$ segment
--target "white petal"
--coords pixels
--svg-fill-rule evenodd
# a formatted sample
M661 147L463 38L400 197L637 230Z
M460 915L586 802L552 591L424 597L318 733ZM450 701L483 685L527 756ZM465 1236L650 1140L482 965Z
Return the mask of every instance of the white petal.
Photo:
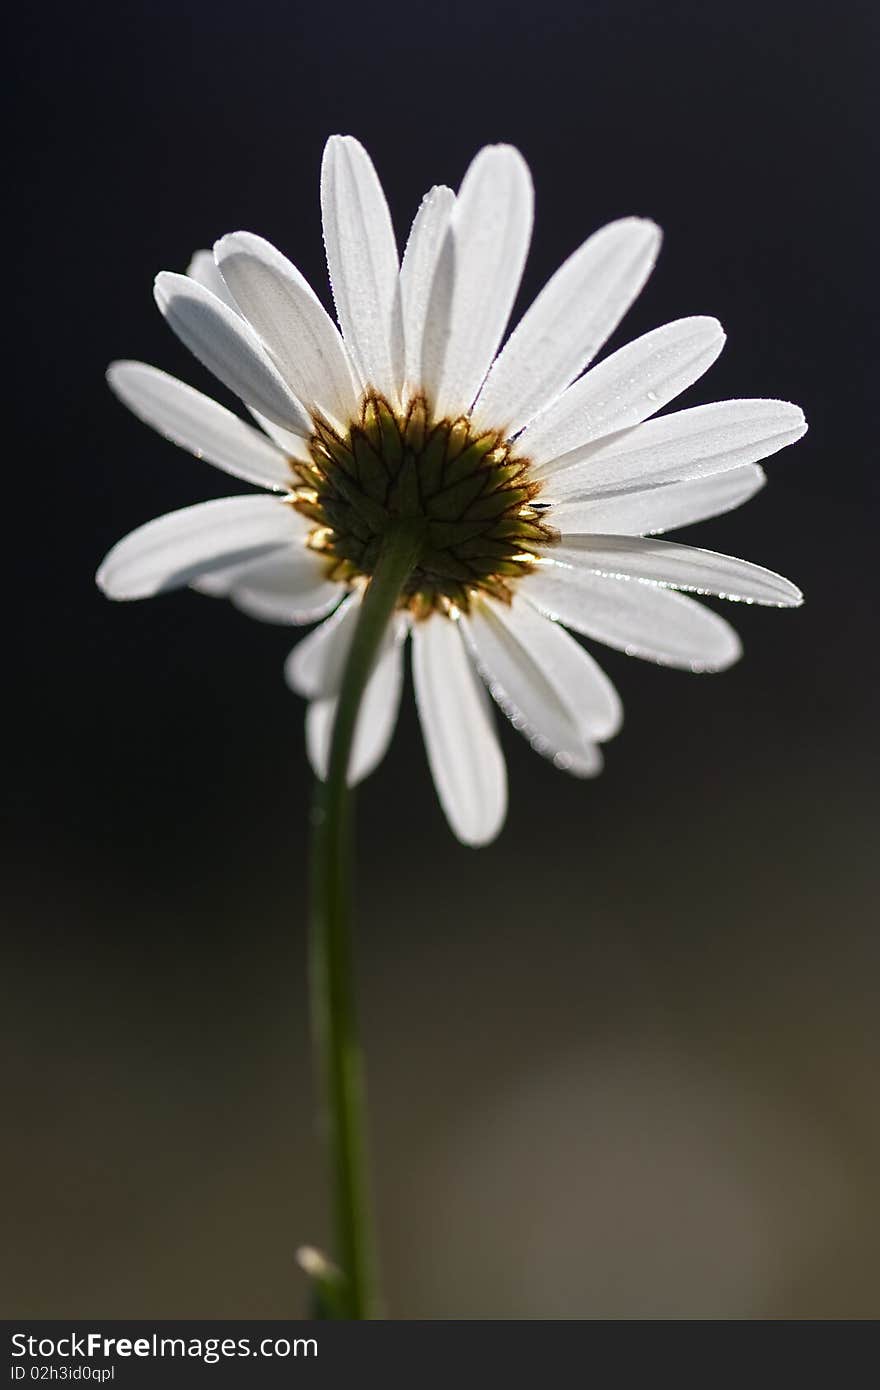
M397 722L403 678L402 629L397 628L397 637L386 646L368 682L358 715L347 774L348 785L354 785L370 774L385 755ZM337 705L335 697L315 701L309 705L306 717L306 739L309 758L316 775L326 778Z
M477 426L506 428L507 433L515 433L559 396L600 350L640 292L653 267L661 243L661 230L651 221L628 217L600 229L563 263L523 317L491 369L475 408Z
M447 228L438 251L424 319L421 341L421 362L415 373L418 383L438 415L450 341L451 325L455 298L457 266L455 242L451 227ZM455 413L461 413L458 406Z
M531 235L534 193L528 168L520 153L508 145L481 149L465 174L439 260L429 307L429 328L423 349L423 366L434 396L438 415L456 415L469 410L482 384L503 335L518 290Z
M241 313L238 306L216 263L213 251L200 249L194 253L186 270L186 274L213 294L236 312Z
M339 321L346 343L365 382L395 401L402 385L404 354L398 254L388 206L374 166L361 144L351 136L332 136L326 144L321 173L321 203L328 269Z
M219 568L212 568L199 574L190 581L190 587L198 593L215 598L229 598L234 584L244 577L253 566L285 547L279 547L273 550L230 563L223 563Z
M303 437L295 434L270 420L255 409L248 407L251 414L261 428L277 446L290 458L309 463L313 461L307 444Z
M457 624L443 617L435 616L413 625L413 670L416 700L430 767L441 804L454 833L463 843L475 846L488 843L498 834L507 811L506 771L486 695L469 659Z
M424 386L422 379L422 349L432 283L441 249L455 201L455 195L451 189L441 185L432 188L424 198L413 223L402 261L400 275L405 351L405 374L407 387L414 391Z
M723 554L663 540L616 535L568 536L553 549L553 562L617 578L665 585L730 599L782 607L799 606L804 600L800 590L787 579L763 567Z
M288 388L254 332L241 316L196 281L186 276L166 271L157 275L154 292L157 304L173 330L189 350L220 380L244 401L277 423L305 436L311 434L311 424L302 406Z
M553 507L549 519L562 536L596 533L634 535L658 534L668 530L702 521L736 508L754 496L765 484L766 476L759 465L747 465L721 474L649 488L605 494L588 501L565 503Z
M322 700L338 694L341 684L363 597L363 591L356 591L347 597L331 618L301 641L290 654L285 665L285 679L291 689L311 700ZM407 630L406 622L399 614L387 627L379 645L376 661L381 661L387 649L404 638Z
M718 402L662 416L548 462L540 471L547 480L548 500L566 501L579 500L627 485L649 486L719 473L755 462L774 453L804 435L807 427L801 409L786 402L759 399Z
M719 671L729 666L741 656L741 645L735 630L719 615L686 596L667 589L621 580L610 579L588 572L545 563L523 582L523 595L543 612L578 632L628 654L693 671Z
M223 236L215 245L216 262L242 313L270 350L284 378L298 399L310 407L317 407L343 427L354 418L358 411L359 397L349 359L339 331L300 272L267 241L244 231Z
M476 653L478 665L491 693L516 726L541 753L578 772L599 770L601 763L591 745L616 733L622 720L622 708L615 689L590 655L559 624L551 622L518 596L510 606L489 601L477 602L463 624Z
M249 616L264 622L294 626L308 624L323 618L338 605L345 592L340 584L327 578L325 562L304 544L286 547L250 565L237 567L234 573L228 574L225 594L237 608ZM212 576L208 576L207 583L193 585L219 597L219 584L211 585Z
M661 409L700 377L717 358L726 338L719 322L712 317L695 317L674 321L636 339L591 369L525 430L518 443L524 454L540 464L625 428L633 427Z
M344 668L360 609L363 594L356 592L348 596L331 617L298 643L288 656L284 669L285 681L291 689L310 700L325 699L338 693Z
M209 290L238 314L240 310L216 264L213 252L198 249L194 254L187 269L187 275ZM288 457L310 462L310 454L306 443L301 435L295 434L270 420L255 409L248 407L253 417L274 442Z
M116 599L138 599L188 584L205 571L253 560L289 543L298 532L298 515L282 501L261 495L218 499L170 513L148 522L121 540L106 556L96 576L97 584L110 597Z
M108 384L120 400L142 420L176 444L234 476L265 488L288 491L294 482L288 458L264 436L215 401L156 368L133 360L112 363L107 373Z

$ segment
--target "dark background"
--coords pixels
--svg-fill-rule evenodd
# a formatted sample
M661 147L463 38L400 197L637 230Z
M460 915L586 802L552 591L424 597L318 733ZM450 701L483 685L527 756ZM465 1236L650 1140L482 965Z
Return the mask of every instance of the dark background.
M683 403L742 395L782 396L804 405L811 433L769 463L770 487L744 510L699 527L698 543L765 563L803 584L803 610L732 609L747 655L728 675L699 678L600 653L624 698L628 720L597 783L568 781L505 728L512 796L508 826L492 849L469 852L451 838L435 800L409 699L389 758L360 793L360 981L369 1057L376 1174L390 1306L396 1316L842 1316L880 1313L880 1158L876 800L876 235L867 200L877 172L876 9L867 3L499 3L335 5L99 1L86 7L48 4L18 15L9 48L14 93L5 300L13 315L7 466L7 618L15 635L7 685L4 1054L8 1062L3 1313L8 1317L281 1317L306 1306L292 1251L327 1234L308 1057L303 924L309 776L303 752L302 707L279 678L293 636L187 592L140 605L109 605L91 579L106 548L134 525L167 510L241 488L144 429L109 396L102 371L113 356L143 357L206 389L209 379L166 330L151 300L151 278L227 230L245 227L276 241L325 295L317 190L322 141L334 130L358 134L378 163L401 239L423 191L437 180L456 185L477 146L503 138L522 148L535 174L538 218L520 308L588 232L619 214L652 215L667 232L658 270L611 346L681 314L717 313L730 335L725 355Z

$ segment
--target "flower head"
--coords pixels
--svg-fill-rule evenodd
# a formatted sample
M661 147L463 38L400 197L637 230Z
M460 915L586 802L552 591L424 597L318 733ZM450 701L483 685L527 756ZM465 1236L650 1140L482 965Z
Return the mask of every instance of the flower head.
M373 770L390 742L399 706L404 643L411 640L416 697L430 765L449 824L464 843L484 844L498 833L506 808L505 770L483 684L536 749L573 774L590 777L602 768L599 748L621 725L620 699L592 657L565 629L650 660L696 671L723 670L739 657L740 641L725 620L679 590L778 606L797 606L802 596L788 580L748 562L655 538L661 533L737 507L765 483L758 461L797 439L807 428L800 409L776 400L737 400L657 414L710 367L725 341L716 319L692 316L655 329L586 370L634 300L655 263L661 235L652 222L629 217L596 231L556 272L501 348L529 245L533 187L523 157L506 145L481 150L456 195L445 186L430 189L415 218L401 263L380 181L363 147L351 137L336 137L327 144L320 181L324 233L338 328L296 268L263 239L239 231L194 256L186 275L160 273L154 290L160 309L181 340L249 409L259 428L145 363L115 362L107 375L117 396L164 435L233 475L276 494L224 498L175 512L143 525L111 550L97 576L110 598L138 598L185 585L229 599L256 618L293 625L327 619L294 649L285 667L288 683L309 700L306 728L310 759L323 776L345 659L360 603L388 527L401 518L419 519L424 542L369 681L358 722L348 777L354 782Z

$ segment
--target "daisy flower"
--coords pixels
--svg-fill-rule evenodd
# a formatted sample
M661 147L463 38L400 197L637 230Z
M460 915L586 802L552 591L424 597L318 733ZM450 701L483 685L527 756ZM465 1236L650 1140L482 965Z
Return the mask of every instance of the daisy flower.
M752 563L656 537L745 503L766 481L758 462L800 437L807 427L798 407L772 399L732 400L658 415L713 364L725 339L713 317L687 317L657 328L590 366L647 280L660 246L660 230L647 219L624 218L598 230L561 265L502 346L529 245L534 197L528 167L511 146L484 147L470 165L458 192L434 186L420 205L401 262L387 204L373 164L355 138L334 135L325 149L321 179L323 229L338 327L295 266L261 237L237 231L195 256L186 275L162 271L154 285L157 305L180 340L250 409L254 425L154 367L128 360L111 365L109 383L126 405L170 440L265 492L191 506L147 523L113 547L98 572L98 585L113 599L136 599L185 585L229 600L256 619L295 625L325 619L289 655L285 679L307 701L307 750L318 776L324 776L342 675L361 603L388 528L406 517L420 522L422 543L370 676L359 714L348 772L351 783L367 775L383 756L395 727L408 642L417 704L431 771L448 821L460 841L479 846L497 835L507 808L506 774L487 691L538 751L578 777L601 770L600 745L621 726L620 698L594 659L567 630L647 660L695 671L720 671L736 661L742 648L733 627L687 592L782 607L803 601L793 583Z

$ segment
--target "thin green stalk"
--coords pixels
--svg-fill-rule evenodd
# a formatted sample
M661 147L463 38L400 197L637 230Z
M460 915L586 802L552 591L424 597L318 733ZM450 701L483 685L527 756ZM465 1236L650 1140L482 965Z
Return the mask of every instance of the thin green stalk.
M327 778L317 789L313 823L310 943L310 982L313 1037L318 1063L331 1176L335 1257L344 1278L340 1317L363 1319L375 1316L378 1304L372 1218L367 1167L365 1107L362 1057L357 1031L351 926L352 908L352 798L346 778L360 704L383 637L403 587L416 563L423 536L423 522L400 521L385 534L382 549L362 604L344 670L333 731Z

